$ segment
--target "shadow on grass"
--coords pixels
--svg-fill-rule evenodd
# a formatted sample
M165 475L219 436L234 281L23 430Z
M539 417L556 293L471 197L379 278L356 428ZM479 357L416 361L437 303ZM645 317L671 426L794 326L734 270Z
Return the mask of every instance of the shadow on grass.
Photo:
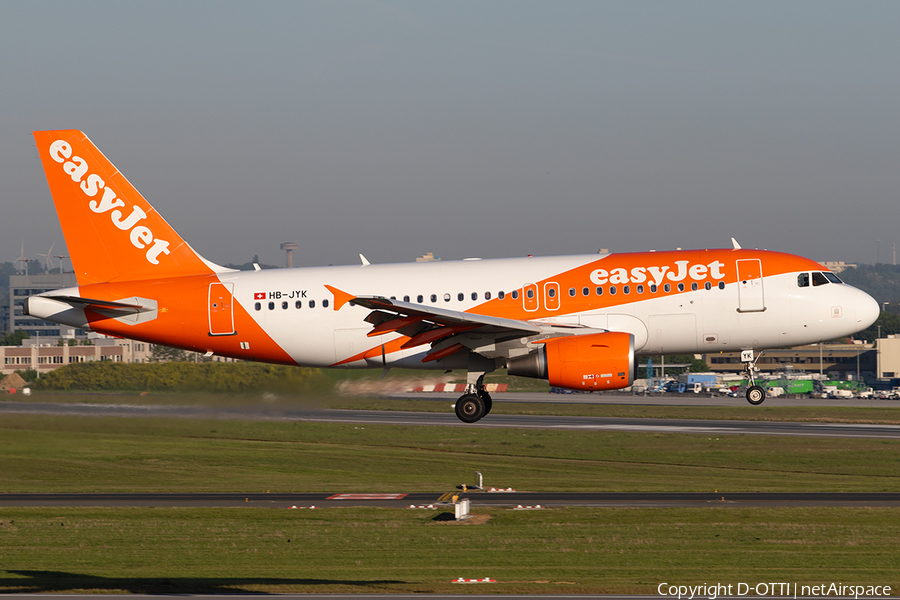
M362 581L297 578L238 577L224 578L175 578L157 577L147 578L131 577L111 578L60 571L17 570L0 572L0 593L49 593L76 590L86 590L106 592L125 591L129 593L192 593L223 594L239 592L264 595L269 593L257 590L248 591L241 588L263 586L316 587L325 586L348 587L358 591L376 591L383 586L410 585L410 582L394 580L368 580ZM11 577L7 575L16 575L20 577Z

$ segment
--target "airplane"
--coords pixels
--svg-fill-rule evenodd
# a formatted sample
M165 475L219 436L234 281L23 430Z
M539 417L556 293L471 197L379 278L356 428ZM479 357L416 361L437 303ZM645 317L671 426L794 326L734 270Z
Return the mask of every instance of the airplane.
M871 325L879 315L879 305L868 294L842 282L834 273L808 258L772 251L744 249L732 239L733 248L426 262L402 264L371 264L361 255L361 265L244 271L225 268L198 255L80 130L33 132L79 285L29 297L23 309L28 315L100 333L248 361L330 368L466 369L467 389L454 406L461 421L472 424L491 412L492 401L483 384L485 374L505 367L509 374L544 379L554 386L578 390L613 390L633 385L637 355L741 351L749 386L745 397L754 406L765 401L765 390L755 382L754 351L813 343L850 335Z

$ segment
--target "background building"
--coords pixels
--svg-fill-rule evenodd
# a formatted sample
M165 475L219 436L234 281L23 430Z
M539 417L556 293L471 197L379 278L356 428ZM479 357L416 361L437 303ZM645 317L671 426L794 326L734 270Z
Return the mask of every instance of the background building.
M762 355L755 365L763 375L774 375L783 372L823 374L833 379L846 380L857 380L857 373L860 379L875 379L878 367L875 347L871 344L813 344L793 348L762 351ZM740 372L743 366L740 360L740 352L724 353L708 354L705 361L713 372ZM900 358L900 345L898 345L898 358Z
M148 362L153 345L148 343L116 338L99 338L91 340L92 345L59 345L59 338L55 339L47 337L41 339L35 338L24 340L22 346L0 346L0 374L5 375L15 371L33 369L41 373L48 372L66 365L79 362L88 362L105 360L125 363Z

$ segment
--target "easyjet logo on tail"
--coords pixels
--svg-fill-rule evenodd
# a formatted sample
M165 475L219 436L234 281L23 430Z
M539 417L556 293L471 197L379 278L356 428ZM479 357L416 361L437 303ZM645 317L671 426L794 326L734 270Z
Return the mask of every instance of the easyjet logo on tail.
M131 205L131 213L126 216L122 209L126 209L126 204L104 181L100 176L94 173L88 173L90 167L83 158L74 155L71 145L63 140L56 140L49 146L49 155L56 162L62 165L63 170L74 182L79 183L81 191L89 198L96 198L101 189L103 193L99 200L93 199L87 203L91 211L100 214L109 212L111 221L119 230L128 232L130 243L140 250L146 249L145 257L148 262L155 265L159 264L159 256L170 254L168 241L156 238L150 228L139 223L148 217L145 211L138 206Z

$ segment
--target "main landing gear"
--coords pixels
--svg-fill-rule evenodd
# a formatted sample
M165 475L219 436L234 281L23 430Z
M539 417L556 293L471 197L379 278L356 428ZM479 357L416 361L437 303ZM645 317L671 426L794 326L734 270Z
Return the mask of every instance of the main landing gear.
M457 400L455 407L455 411L458 418L465 423L474 423L490 413L492 406L492 399L488 392L486 392L483 383L483 374L478 379L477 383L467 385L467 389L465 394Z
M752 350L746 350L742 352L741 359L744 365L744 374L748 381L749 385L746 394L747 401L752 405L759 405L763 403L766 398L766 393L763 387L756 385L755 378L755 373L759 371L754 367L762 352L754 358Z

